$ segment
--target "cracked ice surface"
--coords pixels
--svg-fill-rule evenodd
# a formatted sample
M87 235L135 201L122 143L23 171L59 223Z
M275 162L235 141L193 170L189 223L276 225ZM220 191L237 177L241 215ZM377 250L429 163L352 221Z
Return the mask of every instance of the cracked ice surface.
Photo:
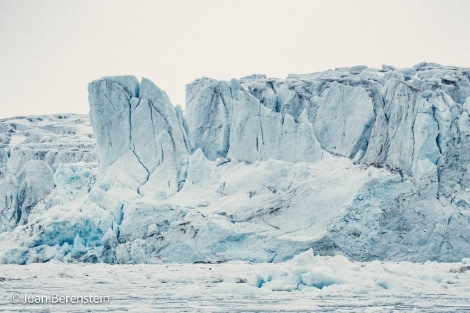
M255 262L283 262L310 248L320 255L342 254L354 260L435 261L459 261L469 256L470 197L469 158L470 139L470 73L468 69L421 63L411 68L397 69L390 66L374 69L358 66L305 75L290 75L284 80L258 75L224 81L202 78L188 85L186 112L172 106L166 94L148 79L138 80L133 76L106 77L89 83L90 121L96 141L94 145L87 119L74 116L7 119L1 121L0 149L0 261L6 263L46 262L50 260L119 263L214 262L237 260ZM100 161L97 171L95 148Z

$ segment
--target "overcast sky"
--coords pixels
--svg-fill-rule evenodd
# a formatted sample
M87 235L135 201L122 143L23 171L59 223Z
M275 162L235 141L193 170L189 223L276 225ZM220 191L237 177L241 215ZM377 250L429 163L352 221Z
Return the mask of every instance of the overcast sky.
M379 67L384 63L406 68L422 61L430 61L442 64L470 67L470 0L395 0L391 1L371 0L367 1L261 0L146 1L88 0L0 0L0 117L20 115L71 112L88 113L87 83L103 76L129 74L149 78L166 91L174 104L184 104L186 84L199 77L206 76L224 80L261 72L273 77L284 77L289 73L308 73L337 67L364 64L370 67Z

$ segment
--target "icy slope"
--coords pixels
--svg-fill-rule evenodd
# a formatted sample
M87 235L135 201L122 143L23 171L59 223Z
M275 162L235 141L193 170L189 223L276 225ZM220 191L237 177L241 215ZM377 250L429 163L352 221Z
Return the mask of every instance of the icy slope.
M97 165L97 156L95 150L95 141L86 116L65 114L67 115L18 117L0 120L0 232L10 231L18 224L25 224L31 211L42 205L41 201L56 187L58 193L62 186L66 189L74 188L73 184L66 186L60 183L61 173L65 171L73 171L73 168L67 169L67 163L80 163L89 170L85 172L93 172Z
M342 254L358 260L378 259L420 261L428 260L457 261L470 255L470 205L468 171L470 160L467 151L470 141L470 70L423 63L408 69L395 69L385 65L380 71L360 66L306 75L292 75L285 79L273 79L255 75L227 82L204 78L187 85L187 110L184 116L180 108L173 107L165 93L146 78L139 82L132 76L106 77L89 84L90 120L96 139L100 162L96 182L93 167L72 164L56 166L39 159L49 166L21 164L12 174L21 183L36 186L26 204L33 214L22 214L22 219L7 217L0 238L0 261L10 263L44 262L53 259L68 261L123 263L148 262L217 262L229 260L264 261L282 261L310 248L317 254ZM35 181L37 176L53 178L54 184ZM21 212L22 207L16 202L7 210ZM0 183L9 185L9 180L3 179Z

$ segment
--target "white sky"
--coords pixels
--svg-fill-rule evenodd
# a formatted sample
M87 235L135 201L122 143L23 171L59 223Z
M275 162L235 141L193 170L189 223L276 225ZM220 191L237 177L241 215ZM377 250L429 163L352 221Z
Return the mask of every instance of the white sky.
M448 65L470 67L470 0L464 0L368 0L323 0L232 0L172 1L64 0L0 0L0 117L20 115L71 112L88 113L87 83L103 76L128 74L149 78L167 92L174 104L184 104L186 84L203 75L223 80L255 73L261 73L276 77L284 77L289 73L308 73L337 67L364 64L370 67L379 67L384 63L406 68L422 61L430 61Z

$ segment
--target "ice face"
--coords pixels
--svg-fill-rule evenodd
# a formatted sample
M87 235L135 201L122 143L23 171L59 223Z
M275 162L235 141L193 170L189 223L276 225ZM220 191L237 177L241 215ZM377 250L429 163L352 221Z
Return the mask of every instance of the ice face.
M306 112L294 94L294 100L289 96L289 91L282 87L276 87L263 76L251 76L240 81L220 82L205 78L198 80L187 86L187 116L189 132L194 144L195 148L200 148L209 159L214 160L218 157L227 158L233 160L251 162L272 159L284 160L292 162L319 160L323 152L313 133L311 124L307 119Z
M273 158L293 162L318 160L326 153L343 156L362 163L383 166L415 176L427 176L434 171L434 180L438 182L440 195L446 188L445 179L452 179L446 173L460 166L454 162L447 162L453 157L447 154L460 149L465 143L455 139L468 129L468 113L465 109L470 88L468 70L425 63L407 69L398 69L388 66L379 71L361 66L305 75L291 75L286 79L268 79L264 76L256 75L228 82L217 81L206 78L200 79L187 86L187 117L190 135L196 148L201 148L208 158L227 157L232 160L252 162ZM430 163L436 166L434 170L429 168Z
M120 263L211 262L242 260L253 262L279 262L311 248L318 255L342 254L357 260L457 261L469 256L470 188L469 168L470 128L469 106L470 92L470 70L423 63L406 70L385 66L380 70L359 66L278 79L257 75L224 81L202 78L188 85L186 112L172 106L165 93L149 80L128 76L103 78L89 84L90 120L95 135L99 166L97 175L90 157L95 152L84 152L88 138L73 152L57 137L47 137L30 122L2 121L0 139L5 148L1 150L0 210L0 261L5 262L41 262L49 260ZM31 142L50 143L57 153L37 154L38 145L30 146ZM46 128L62 134L77 131L66 122Z
M186 159L190 148L190 144L181 120L178 116L177 110L171 104L166 94L149 80L144 78L140 84L135 77L104 78L89 84L90 117L97 140L98 152L100 160L100 184L113 185L123 184L132 188L137 188L139 192L147 190L151 193L154 188L156 193L161 186L164 193L175 192L178 188L178 169L180 163Z
M315 117L314 129L315 134L320 142L323 149L333 153L353 158L359 153L367 150L367 143L373 123L375 118L374 113L373 103L367 91L361 87L355 87L333 82L325 92L324 99L319 107Z
M131 123L130 120L130 101L133 96L132 91L136 88L128 88L139 83L135 77L120 77L116 80L106 79L92 82L88 86L90 109L90 119L97 142L97 148L100 159L100 171L101 173L123 155L129 149L131 137L130 132Z

